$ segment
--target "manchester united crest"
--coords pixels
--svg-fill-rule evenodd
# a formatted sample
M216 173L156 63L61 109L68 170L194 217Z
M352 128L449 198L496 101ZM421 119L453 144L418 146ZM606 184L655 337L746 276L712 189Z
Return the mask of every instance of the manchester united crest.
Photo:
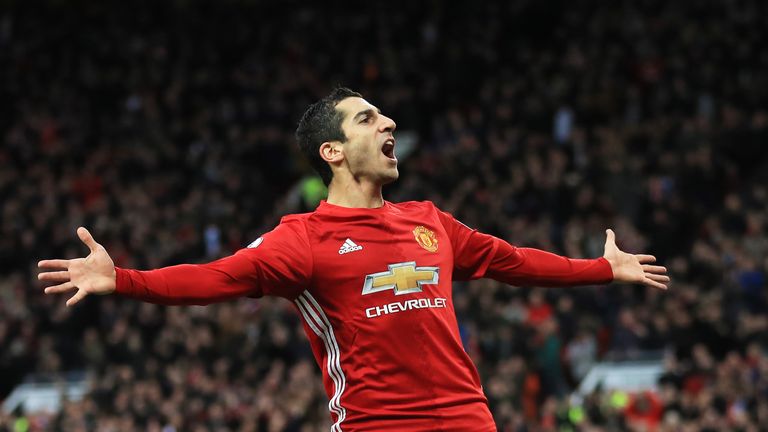
M428 229L423 226L417 226L413 231L413 233L417 242L421 247L430 252L436 252L438 248L438 241L434 232Z

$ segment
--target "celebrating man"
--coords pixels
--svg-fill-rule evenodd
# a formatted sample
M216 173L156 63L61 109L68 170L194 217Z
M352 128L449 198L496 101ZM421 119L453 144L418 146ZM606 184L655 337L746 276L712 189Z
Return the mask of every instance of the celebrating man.
M560 286L603 284L613 281L640 284L664 290L668 281L665 267L653 265L654 256L628 254L617 249L613 232L608 229L604 255L596 259L571 259L535 249L515 247L501 239L468 228L430 202L389 203L382 198L382 187L398 179L394 122L354 91L341 87L308 108L300 122L296 133L299 145L328 187L328 198L312 213L285 216L277 227L233 255L204 265L181 265L146 271L116 268L106 250L82 227L76 233L91 250L87 258L42 260L39 279L58 283L45 289L46 293L76 292L66 303L71 306L90 294L117 294L150 302L171 305L212 303L242 296L278 295L292 301L300 314L315 357L322 370L334 431L489 431L496 430L475 368L462 346L451 297L452 281L487 277L515 285Z

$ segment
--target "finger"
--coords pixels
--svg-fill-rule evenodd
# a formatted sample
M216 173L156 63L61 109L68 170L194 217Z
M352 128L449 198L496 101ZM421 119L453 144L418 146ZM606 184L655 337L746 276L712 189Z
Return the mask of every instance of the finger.
M42 281L70 281L70 276L69 271L53 271L49 272L38 273L38 279Z
M667 270L664 266L646 265L642 265L642 268L645 273L664 274L668 271Z
M611 229L606 229L606 245L611 244L609 243L615 244L615 234L613 230Z
M89 231L85 227L80 227L77 229L77 233L82 242L89 248L91 252L96 252L99 246L97 242L93 238Z
M80 301L88 295L86 291L81 289L79 291L66 302L66 306L70 307L74 305Z
M667 290L667 285L664 284L659 282L654 281L648 278L645 278L643 282L646 286L648 286L662 290Z
M669 277L665 275L654 274L650 273L645 273L645 277L654 281L662 283L666 283L670 281Z
M638 254L636 255L635 255L640 263L643 264L652 263L656 261L656 257L652 255Z
M68 269L69 267L70 260L56 259L51 260L43 260L39 261L38 266L39 268L58 269Z
M75 288L74 284L71 282L65 282L65 283L45 288L44 293L47 294L53 294L64 293L70 291Z

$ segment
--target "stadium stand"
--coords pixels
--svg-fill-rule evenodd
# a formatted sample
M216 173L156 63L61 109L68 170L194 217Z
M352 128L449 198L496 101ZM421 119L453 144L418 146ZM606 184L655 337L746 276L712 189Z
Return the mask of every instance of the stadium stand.
M490 280L456 285L454 300L466 348L478 366L499 431L558 430L761 431L768 425L768 84L767 3L754 0L721 2L599 1L428 3L395 1L367 4L360 11L341 1L318 7L294 1L47 2L0 3L0 400L30 373L54 375L84 369L93 382L82 401L65 401L60 412L0 411L0 431L326 431L330 427L325 395L302 328L288 301L246 299L208 307L160 307L112 297L93 298L69 310L61 297L44 296L35 276L37 259L83 254L73 230L87 225L122 267L146 268L211 260L239 249L273 226L283 212L306 210L311 204L290 205L287 192L310 172L294 147L293 130L306 106L338 83L355 88L418 138L419 147L401 166L401 179L385 191L391 201L431 199L469 225L519 244L579 257L601 255L605 227L614 227L622 247L631 252L652 251L670 270L674 282L668 292L616 286L569 289L512 288ZM568 396L594 364L603 359L635 359L648 352L664 352L664 372L654 392L625 395L597 389L576 405Z

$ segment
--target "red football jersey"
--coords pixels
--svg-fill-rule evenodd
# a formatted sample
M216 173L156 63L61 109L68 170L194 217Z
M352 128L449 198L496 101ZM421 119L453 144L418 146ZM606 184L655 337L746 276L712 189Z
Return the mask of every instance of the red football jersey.
M148 271L117 269L117 291L125 295L162 304L205 304L240 296L278 295L293 301L301 316L317 362L322 369L334 431L492 431L496 429L475 367L462 347L452 301L452 281L489 277L512 284L532 284L549 286L605 283L613 279L610 266L605 259L586 260L570 259L534 249L517 248L504 241L468 228L429 202L388 203L376 209L340 207L324 202L313 213L285 216L276 228L234 255L205 265L183 265Z

